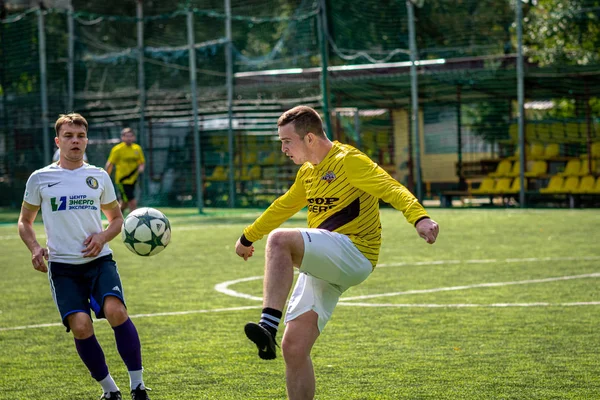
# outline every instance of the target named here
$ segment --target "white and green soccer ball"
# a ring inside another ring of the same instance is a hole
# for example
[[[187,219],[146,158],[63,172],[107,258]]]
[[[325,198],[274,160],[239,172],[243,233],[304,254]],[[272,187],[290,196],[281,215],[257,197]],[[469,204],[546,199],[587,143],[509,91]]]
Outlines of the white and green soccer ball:
[[[166,216],[161,212],[153,208],[144,207],[136,209],[125,218],[122,229],[122,239],[126,247],[135,254],[142,256],[153,256],[163,251],[169,243],[171,238],[171,230],[170,223]]]

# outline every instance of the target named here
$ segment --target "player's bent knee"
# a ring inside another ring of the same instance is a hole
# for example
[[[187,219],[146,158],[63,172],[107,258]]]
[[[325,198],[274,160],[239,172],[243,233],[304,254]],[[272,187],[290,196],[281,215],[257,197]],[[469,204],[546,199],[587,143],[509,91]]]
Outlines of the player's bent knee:
[[[80,339],[85,339],[89,337],[93,334],[93,328],[91,319],[89,315],[81,312],[77,312],[68,316],[67,320],[69,327],[73,334],[75,338]]]
[[[107,296],[105,299],[103,309],[104,315],[111,325],[114,326],[120,325],[128,319],[128,314],[126,309],[124,305],[120,299],[116,297],[112,296]]]

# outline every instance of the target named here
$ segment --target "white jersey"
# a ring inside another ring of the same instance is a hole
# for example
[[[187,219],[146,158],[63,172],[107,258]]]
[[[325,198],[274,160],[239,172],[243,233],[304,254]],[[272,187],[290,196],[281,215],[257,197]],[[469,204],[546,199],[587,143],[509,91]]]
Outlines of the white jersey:
[[[107,242],[96,258],[84,258],[82,252],[85,248],[84,240],[92,234],[102,232],[103,228],[101,218],[101,206],[116,201],[116,196],[112,182],[108,174],[103,169],[86,164],[75,170],[64,169],[56,164],[52,164],[34,172],[27,181],[24,202],[34,206],[41,206],[49,253],[49,261],[76,264],[83,264],[95,259],[112,253]]]

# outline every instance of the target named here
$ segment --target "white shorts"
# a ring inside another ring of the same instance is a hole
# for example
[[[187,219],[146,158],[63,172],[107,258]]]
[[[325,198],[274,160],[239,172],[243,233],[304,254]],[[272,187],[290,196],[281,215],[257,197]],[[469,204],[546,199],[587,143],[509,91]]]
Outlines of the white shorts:
[[[369,276],[373,269],[371,262],[360,252],[347,236],[341,234],[320,229],[299,229],[303,237],[305,249],[299,276],[288,305],[285,319],[286,323],[311,310],[318,314],[318,327],[321,332],[329,320],[341,294],[350,287],[360,284]]]

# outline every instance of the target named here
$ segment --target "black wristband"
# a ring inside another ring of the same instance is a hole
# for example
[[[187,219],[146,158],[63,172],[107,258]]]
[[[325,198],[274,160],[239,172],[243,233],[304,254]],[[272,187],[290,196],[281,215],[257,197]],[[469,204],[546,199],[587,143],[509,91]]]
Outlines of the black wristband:
[[[240,238],[240,242],[243,246],[248,247],[252,246],[253,242],[251,242],[246,238],[244,234],[242,234],[242,236]]]
[[[424,219],[430,219],[430,217],[428,216],[424,216],[420,218],[415,222],[414,226],[416,227],[418,223]]]

